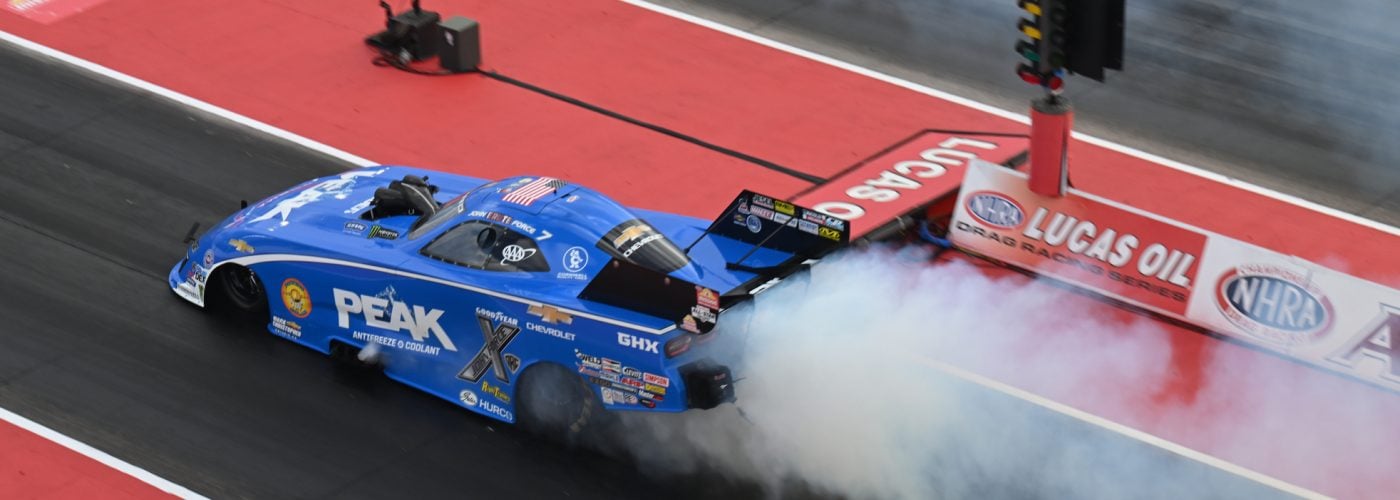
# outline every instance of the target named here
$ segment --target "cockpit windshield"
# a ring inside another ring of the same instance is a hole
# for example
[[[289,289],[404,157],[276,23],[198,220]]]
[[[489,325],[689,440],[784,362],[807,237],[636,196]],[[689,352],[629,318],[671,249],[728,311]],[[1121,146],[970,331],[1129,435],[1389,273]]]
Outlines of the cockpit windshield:
[[[689,262],[688,256],[670,240],[641,219],[633,219],[616,226],[603,236],[596,246],[614,257],[658,272],[669,273],[686,266]]]
[[[472,189],[442,204],[438,211],[428,218],[420,223],[410,231],[408,238],[414,239],[430,232],[434,229],[454,219],[465,211],[465,202],[467,197],[478,190],[491,188],[498,182],[490,182]]]

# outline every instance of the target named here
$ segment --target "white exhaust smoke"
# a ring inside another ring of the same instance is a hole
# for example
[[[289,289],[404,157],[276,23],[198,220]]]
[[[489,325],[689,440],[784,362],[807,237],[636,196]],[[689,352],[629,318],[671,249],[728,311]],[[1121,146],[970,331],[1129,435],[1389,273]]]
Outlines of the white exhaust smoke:
[[[722,360],[735,369],[740,412],[729,404],[715,410],[674,415],[624,414],[626,447],[643,470],[682,473],[704,470],[758,483],[776,497],[794,488],[859,498],[1132,498],[1285,497],[1279,491],[952,377],[931,365],[942,361],[992,378],[1012,374],[1051,393],[1076,395],[1069,404],[1087,408],[1109,403],[1097,395],[1139,393],[1144,405],[1175,377],[1168,334],[1150,320],[1075,297],[1071,290],[1027,284],[1024,278],[991,279],[966,260],[929,265],[927,250],[879,248],[834,256],[811,271],[760,295],[753,305],[726,312],[719,326],[724,340],[742,342],[739,358]],[[1246,388],[1218,386],[1211,389],[1224,396]]]

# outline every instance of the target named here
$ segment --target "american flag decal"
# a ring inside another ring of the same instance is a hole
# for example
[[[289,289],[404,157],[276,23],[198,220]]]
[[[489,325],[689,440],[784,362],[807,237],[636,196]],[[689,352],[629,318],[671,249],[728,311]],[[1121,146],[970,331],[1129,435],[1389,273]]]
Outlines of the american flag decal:
[[[535,201],[550,193],[554,192],[567,184],[563,181],[549,177],[542,177],[512,191],[504,196],[502,200],[526,206],[530,205]]]

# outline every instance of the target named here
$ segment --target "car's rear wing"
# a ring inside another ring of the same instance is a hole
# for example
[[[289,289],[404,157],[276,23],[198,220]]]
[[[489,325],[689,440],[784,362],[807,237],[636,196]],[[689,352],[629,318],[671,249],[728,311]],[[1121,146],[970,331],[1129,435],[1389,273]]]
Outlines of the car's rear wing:
[[[849,243],[849,224],[842,220],[783,200],[746,190],[739,195],[696,241],[709,237],[719,237],[750,246],[747,252],[725,264],[729,269],[758,275],[754,280],[723,294],[718,291],[615,257],[596,275],[579,295],[581,299],[624,307],[644,314],[674,320],[680,328],[697,333],[707,332],[714,327],[721,308],[748,297],[751,290],[773,279],[788,275],[810,259],[818,258]],[[778,251],[786,257],[782,263],[755,267],[745,265],[745,261],[761,248]]]
[[[771,270],[745,266],[744,261],[761,247],[793,254],[792,260],[800,261],[820,257],[850,242],[850,225],[845,220],[777,198],[745,190],[730,203],[722,214],[706,229],[705,234],[721,236],[752,245],[751,250],[735,261],[726,263],[730,269],[743,270],[763,275],[772,274]]]

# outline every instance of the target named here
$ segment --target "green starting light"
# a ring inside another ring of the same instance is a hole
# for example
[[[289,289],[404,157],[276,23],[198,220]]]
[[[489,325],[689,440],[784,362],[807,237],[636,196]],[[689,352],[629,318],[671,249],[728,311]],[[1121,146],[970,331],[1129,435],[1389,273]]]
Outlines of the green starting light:
[[[1040,62],[1040,56],[1034,44],[1024,40],[1019,40],[1015,46],[1015,51],[1020,55],[1032,62]]]

